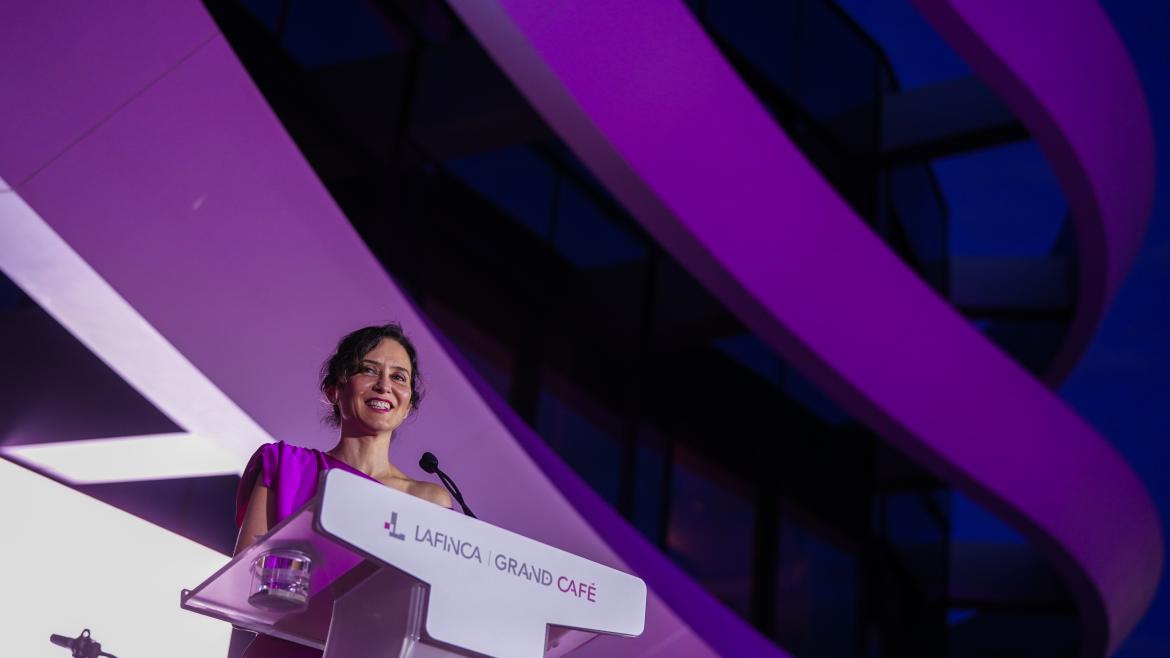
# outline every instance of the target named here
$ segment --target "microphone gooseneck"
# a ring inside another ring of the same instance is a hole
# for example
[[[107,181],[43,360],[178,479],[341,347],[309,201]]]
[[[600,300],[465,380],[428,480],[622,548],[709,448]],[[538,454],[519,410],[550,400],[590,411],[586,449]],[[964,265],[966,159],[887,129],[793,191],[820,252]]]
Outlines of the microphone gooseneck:
[[[438,475],[443,485],[461,507],[464,514],[473,518],[477,518],[465,502],[460,491],[451,478],[438,467],[438,459],[432,452],[424,452],[419,461],[419,465],[425,472]]]

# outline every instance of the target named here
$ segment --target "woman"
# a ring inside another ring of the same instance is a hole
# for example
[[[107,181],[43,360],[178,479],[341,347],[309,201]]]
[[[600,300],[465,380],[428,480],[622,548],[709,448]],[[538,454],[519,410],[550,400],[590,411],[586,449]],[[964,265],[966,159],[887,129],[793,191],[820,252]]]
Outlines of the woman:
[[[327,452],[293,446],[282,441],[262,446],[253,456],[245,469],[238,492],[236,521],[240,528],[234,554],[240,553],[315,495],[320,471],[339,467],[450,509],[451,501],[448,493],[441,485],[413,480],[388,460],[394,430],[419,406],[422,395],[416,350],[397,323],[362,328],[345,336],[321,369],[320,389],[331,408],[326,421],[339,429],[338,443]],[[261,635],[248,647],[245,658],[319,656],[319,652]]]

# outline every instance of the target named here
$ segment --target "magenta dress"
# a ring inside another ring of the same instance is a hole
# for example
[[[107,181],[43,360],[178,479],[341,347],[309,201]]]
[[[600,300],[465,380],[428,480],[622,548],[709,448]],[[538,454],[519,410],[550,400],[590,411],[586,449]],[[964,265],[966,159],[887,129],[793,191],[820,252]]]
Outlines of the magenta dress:
[[[244,471],[237,494],[236,526],[241,526],[252,491],[257,481],[267,488],[270,514],[268,527],[273,527],[295,512],[315,495],[320,473],[331,468],[341,468],[370,479],[367,475],[318,450],[294,446],[281,441],[261,446],[251,458]],[[259,634],[240,658],[320,658],[322,653],[314,649],[268,636]]]

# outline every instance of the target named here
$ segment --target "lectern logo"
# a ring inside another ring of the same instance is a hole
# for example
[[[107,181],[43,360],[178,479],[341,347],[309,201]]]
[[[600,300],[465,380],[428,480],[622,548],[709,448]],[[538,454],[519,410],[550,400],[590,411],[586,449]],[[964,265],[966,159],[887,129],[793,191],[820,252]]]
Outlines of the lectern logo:
[[[390,537],[405,541],[405,535],[397,532],[397,512],[392,512],[390,521],[384,524],[384,528],[387,530]]]

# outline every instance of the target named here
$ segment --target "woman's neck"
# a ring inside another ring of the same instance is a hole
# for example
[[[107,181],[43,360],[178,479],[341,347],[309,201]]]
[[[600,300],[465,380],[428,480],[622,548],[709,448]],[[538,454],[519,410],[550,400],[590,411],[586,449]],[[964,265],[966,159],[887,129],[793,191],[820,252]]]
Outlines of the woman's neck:
[[[366,435],[346,433],[343,427],[339,441],[327,454],[376,479],[383,479],[387,477],[401,477],[399,470],[389,461],[389,452],[392,435]]]

